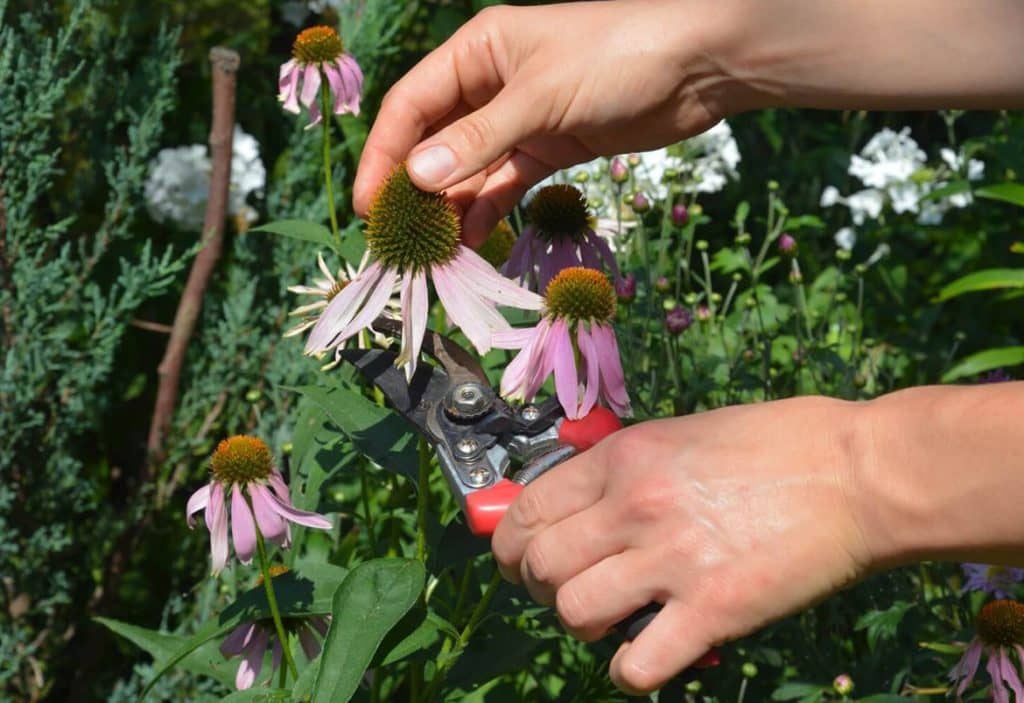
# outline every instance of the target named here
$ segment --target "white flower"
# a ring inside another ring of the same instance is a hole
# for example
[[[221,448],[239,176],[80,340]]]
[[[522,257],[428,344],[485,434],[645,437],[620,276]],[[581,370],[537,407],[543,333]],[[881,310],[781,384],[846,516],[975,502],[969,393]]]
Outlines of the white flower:
[[[886,127],[872,137],[858,155],[852,156],[848,172],[862,181],[867,186],[877,188],[885,188],[891,185],[904,183],[917,171],[923,167],[927,158],[926,154],[910,136],[910,128],[906,127],[898,133]]]
[[[851,251],[856,243],[856,232],[850,227],[843,227],[834,234],[834,241],[839,248],[847,251]]]
[[[685,192],[711,193],[720,191],[728,181],[738,178],[737,166],[741,160],[738,145],[727,122],[722,120],[710,129],[680,144],[684,154],[677,167],[682,177],[683,188]]]
[[[159,222],[176,226],[184,230],[198,232],[203,228],[212,165],[206,145],[197,144],[161,150],[151,164],[145,190],[146,205],[151,217]],[[259,146],[255,139],[236,125],[233,141],[231,175],[229,190],[228,213],[234,215],[240,215],[250,222],[256,220],[256,212],[246,202],[251,194],[261,194],[266,180],[266,172],[259,155]]]
[[[868,219],[876,220],[880,216],[885,202],[885,196],[883,192],[875,189],[865,189],[846,197],[842,196],[834,186],[827,186],[822,194],[820,201],[821,206],[828,207],[838,203],[845,205],[849,208],[854,224],[861,225]]]

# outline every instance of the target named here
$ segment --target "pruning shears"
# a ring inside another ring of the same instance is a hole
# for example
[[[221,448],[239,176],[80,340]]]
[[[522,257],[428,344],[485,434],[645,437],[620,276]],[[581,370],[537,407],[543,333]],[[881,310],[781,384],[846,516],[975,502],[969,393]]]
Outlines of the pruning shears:
[[[617,417],[606,408],[596,407],[582,420],[568,420],[556,398],[515,409],[496,394],[478,361],[454,340],[427,329],[421,349],[438,363],[431,365],[420,363],[410,379],[396,365],[397,353],[384,349],[346,349],[339,356],[357,367],[366,378],[380,390],[393,408],[416,428],[433,449],[446,480],[461,509],[473,535],[490,537],[510,505],[528,483],[623,427]],[[628,641],[634,639],[661,609],[661,605],[652,602],[615,626]],[[376,320],[373,327],[389,335],[401,335],[399,322],[383,317]],[[699,665],[717,665],[717,653],[711,652]]]

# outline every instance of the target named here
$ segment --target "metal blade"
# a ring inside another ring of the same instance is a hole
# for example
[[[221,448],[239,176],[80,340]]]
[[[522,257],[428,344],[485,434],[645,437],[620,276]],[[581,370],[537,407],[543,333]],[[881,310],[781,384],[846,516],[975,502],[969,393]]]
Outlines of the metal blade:
[[[489,381],[482,367],[473,355],[450,338],[428,329],[424,336],[422,351],[437,360],[451,379],[452,386],[472,379],[489,386]],[[402,325],[401,321],[380,316],[373,322],[372,327],[390,336],[401,337]]]

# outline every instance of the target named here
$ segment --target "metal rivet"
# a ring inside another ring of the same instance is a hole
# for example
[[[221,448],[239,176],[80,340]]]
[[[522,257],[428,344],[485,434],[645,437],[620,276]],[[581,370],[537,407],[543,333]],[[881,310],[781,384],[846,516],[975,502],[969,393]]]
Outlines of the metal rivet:
[[[536,421],[540,415],[540,411],[534,406],[527,406],[522,409],[521,414],[522,417],[525,421],[530,422]]]
[[[472,419],[485,413],[491,408],[492,399],[480,384],[473,382],[466,382],[453,389],[446,403],[447,410],[459,418]]]
[[[468,472],[468,478],[471,485],[475,487],[485,486],[490,481],[491,475],[490,470],[484,467],[475,467]]]
[[[475,438],[467,437],[457,441],[455,445],[455,449],[458,454],[463,457],[468,457],[472,456],[478,452],[480,446],[478,441]]]

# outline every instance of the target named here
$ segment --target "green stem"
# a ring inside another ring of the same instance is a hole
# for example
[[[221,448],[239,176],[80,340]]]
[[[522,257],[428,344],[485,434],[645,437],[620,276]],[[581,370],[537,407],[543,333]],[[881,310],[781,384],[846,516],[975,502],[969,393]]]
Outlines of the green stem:
[[[427,530],[427,518],[429,487],[429,472],[431,461],[430,447],[425,440],[421,438],[418,445],[419,463],[417,501],[417,523],[416,546],[416,558],[422,562],[426,562],[427,554],[426,534]]]
[[[249,504],[249,509],[252,514],[257,543],[258,559],[268,604],[285,660],[287,669],[291,671],[293,678],[298,679],[298,670],[292,655],[288,638],[280,614],[272,582],[272,578],[264,540],[248,497],[246,499]],[[282,688],[286,679],[283,668],[281,679]]]
[[[329,87],[325,84],[321,90],[321,104],[323,131],[323,157],[324,177],[331,228],[337,247],[341,246],[341,239],[337,219],[333,188],[333,172],[331,164],[331,149],[330,126],[332,112]]]
[[[371,549],[374,544],[374,530],[369,493],[368,471],[365,465],[361,465],[359,469],[360,485],[363,503],[364,519],[367,532],[370,539]]]
[[[501,580],[500,572],[495,571],[481,599],[473,610],[467,623],[461,632],[450,655],[438,664],[436,672],[427,689],[423,700],[429,703],[438,700],[441,688],[448,673],[460,657],[466,648],[472,636],[486,612],[496,592]]]

